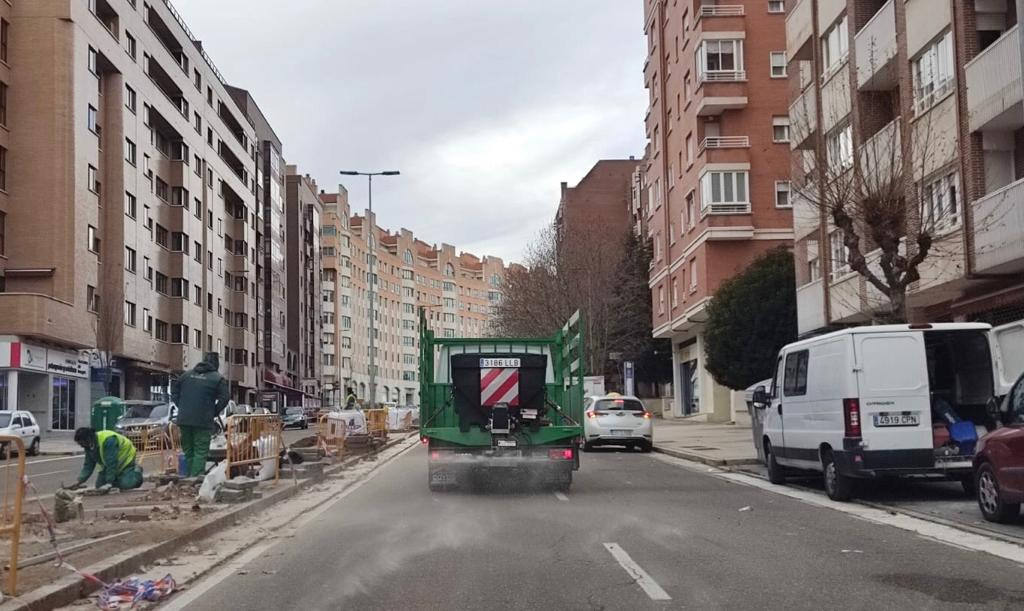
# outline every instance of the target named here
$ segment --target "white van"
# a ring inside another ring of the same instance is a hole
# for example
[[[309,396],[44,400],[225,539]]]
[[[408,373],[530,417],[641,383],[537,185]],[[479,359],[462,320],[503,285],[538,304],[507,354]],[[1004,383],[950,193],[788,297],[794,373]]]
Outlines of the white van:
[[[933,405],[949,405],[960,420],[975,423],[979,436],[995,425],[985,406],[993,396],[1005,394],[1024,365],[1019,358],[1024,341],[1024,322],[997,328],[978,323],[941,323],[937,324],[869,326],[847,329],[790,344],[781,349],[770,388],[755,390],[755,407],[765,410],[762,443],[770,481],[778,484],[785,483],[785,467],[823,471],[826,491],[833,500],[849,500],[856,479],[890,475],[933,474],[961,480],[968,491],[972,490],[972,454],[968,444],[956,445],[944,439],[946,428],[938,418],[933,430]]]

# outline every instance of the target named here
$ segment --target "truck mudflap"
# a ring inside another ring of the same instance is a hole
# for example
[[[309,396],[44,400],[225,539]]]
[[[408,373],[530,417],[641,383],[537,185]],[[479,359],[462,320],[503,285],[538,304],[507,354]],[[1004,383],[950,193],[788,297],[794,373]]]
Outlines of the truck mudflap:
[[[519,480],[525,483],[556,485],[567,488],[572,481],[572,471],[578,469],[578,451],[574,446],[546,447],[511,450],[488,449],[458,450],[434,449],[429,451],[428,464],[429,485],[434,489],[451,487],[472,483],[498,483]]]

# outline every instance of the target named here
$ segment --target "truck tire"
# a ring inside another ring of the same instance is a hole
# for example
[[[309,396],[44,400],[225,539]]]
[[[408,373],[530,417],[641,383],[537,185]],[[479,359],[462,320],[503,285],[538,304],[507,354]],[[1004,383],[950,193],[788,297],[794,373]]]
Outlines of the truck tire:
[[[830,499],[840,502],[849,501],[853,495],[855,483],[854,479],[840,472],[835,462],[831,450],[825,450],[822,455],[823,477],[824,478],[825,490]]]

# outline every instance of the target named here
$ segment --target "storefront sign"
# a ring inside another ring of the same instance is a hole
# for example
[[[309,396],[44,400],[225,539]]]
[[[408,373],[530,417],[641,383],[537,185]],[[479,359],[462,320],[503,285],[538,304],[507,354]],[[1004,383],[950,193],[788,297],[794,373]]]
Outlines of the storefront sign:
[[[87,353],[72,352],[35,345],[23,342],[0,342],[0,367],[6,367],[25,370],[51,373],[56,375],[82,377],[89,377],[89,359]]]
[[[73,352],[69,352],[53,349],[47,349],[47,363],[46,370],[54,374],[59,375],[81,377],[89,377],[89,359],[79,353]]]
[[[20,341],[16,346],[19,346],[18,361],[17,366],[12,362],[12,366],[28,370],[47,371],[47,352],[46,348],[29,344]],[[14,353],[12,352],[12,361],[14,358]]]

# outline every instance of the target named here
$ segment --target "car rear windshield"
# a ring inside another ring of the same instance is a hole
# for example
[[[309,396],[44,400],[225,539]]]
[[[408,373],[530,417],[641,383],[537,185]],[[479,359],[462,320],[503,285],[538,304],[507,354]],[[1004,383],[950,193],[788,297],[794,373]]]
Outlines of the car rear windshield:
[[[286,415],[300,415],[304,413],[302,408],[290,408],[286,410]]]
[[[634,399],[601,399],[595,402],[595,411],[645,411],[643,404],[639,401]]]
[[[11,423],[12,418],[12,414],[8,413],[0,413],[0,428],[4,428],[8,427]]]

